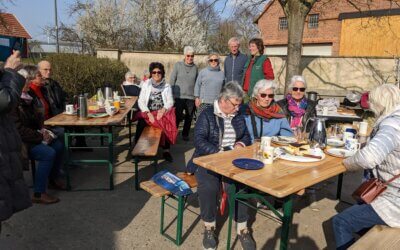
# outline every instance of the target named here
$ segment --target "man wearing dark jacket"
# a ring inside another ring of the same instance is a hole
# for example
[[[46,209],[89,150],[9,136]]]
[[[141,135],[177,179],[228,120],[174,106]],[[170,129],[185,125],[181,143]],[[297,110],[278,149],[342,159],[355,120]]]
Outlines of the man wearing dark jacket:
[[[242,86],[243,82],[244,72],[244,67],[247,61],[248,57],[244,54],[242,54],[239,50],[240,46],[240,42],[238,38],[234,37],[233,37],[229,39],[228,44],[230,51],[230,53],[226,58],[224,62],[224,66],[225,82],[236,81]]]
[[[196,123],[194,140],[195,150],[193,158],[205,155],[214,154],[220,152],[246,146],[250,144],[250,136],[245,123],[244,117],[238,114],[238,108],[242,101],[244,93],[240,86],[234,82],[228,82],[222,89],[218,99],[213,106],[206,108],[200,115]],[[215,249],[217,246],[217,241],[215,233],[217,210],[217,202],[222,182],[228,184],[229,180],[222,181],[222,177],[214,172],[205,169],[194,164],[192,158],[188,164],[188,171],[194,173],[198,184],[198,193],[200,204],[200,214],[205,226],[203,245],[203,249]],[[247,207],[241,203],[237,203],[235,207],[237,208],[235,220],[237,223],[237,233],[243,249],[256,249],[254,240],[253,240],[247,227],[248,214]]]
[[[10,111],[17,106],[21,93],[23,87],[25,83],[25,78],[20,75],[15,71],[21,64],[19,52],[14,51],[12,55],[7,60],[4,66],[4,70],[0,74],[0,161],[0,232],[1,230],[1,222],[11,217],[12,214],[31,206],[31,200],[29,195],[29,191],[23,179],[21,149],[21,140],[15,125],[11,120],[9,116]]]

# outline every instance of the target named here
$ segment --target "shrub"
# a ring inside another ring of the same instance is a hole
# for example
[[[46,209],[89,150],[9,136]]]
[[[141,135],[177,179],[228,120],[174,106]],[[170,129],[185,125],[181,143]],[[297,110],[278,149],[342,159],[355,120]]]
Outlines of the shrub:
[[[124,79],[124,76],[128,69],[122,62],[105,58],[97,58],[93,56],[72,54],[52,54],[45,58],[47,60],[52,64],[52,78],[58,81],[62,87],[67,93],[70,98],[82,92],[87,93],[91,96],[96,93],[97,89],[105,87],[105,83],[110,83],[113,89],[120,91],[120,85]]]

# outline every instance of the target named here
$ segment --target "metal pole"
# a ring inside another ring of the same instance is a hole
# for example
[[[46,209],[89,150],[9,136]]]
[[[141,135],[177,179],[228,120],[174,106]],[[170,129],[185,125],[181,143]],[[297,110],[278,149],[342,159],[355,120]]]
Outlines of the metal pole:
[[[58,23],[57,6],[57,0],[54,0],[54,7],[55,19],[55,23],[56,39],[56,52],[59,53],[59,36]]]

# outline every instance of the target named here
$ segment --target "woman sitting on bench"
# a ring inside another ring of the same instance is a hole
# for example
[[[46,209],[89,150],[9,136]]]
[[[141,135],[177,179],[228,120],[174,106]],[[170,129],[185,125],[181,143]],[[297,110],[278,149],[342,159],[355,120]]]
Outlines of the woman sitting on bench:
[[[171,86],[165,81],[165,72],[163,64],[156,62],[152,62],[149,66],[149,70],[151,74],[151,78],[145,81],[142,86],[138,101],[139,108],[142,112],[143,118],[139,119],[138,122],[135,137],[135,142],[138,141],[143,130],[147,125],[156,126],[160,125],[162,126],[165,124],[158,124],[163,122],[165,117],[169,115],[174,115],[173,119],[166,119],[164,120],[174,124],[167,126],[176,131],[171,134],[165,135],[167,130],[163,128],[165,138],[164,143],[160,142],[164,151],[163,154],[164,159],[170,162],[174,161],[169,151],[171,143],[175,143],[177,132],[175,122],[175,117],[174,112],[170,112],[173,107],[173,98]]]

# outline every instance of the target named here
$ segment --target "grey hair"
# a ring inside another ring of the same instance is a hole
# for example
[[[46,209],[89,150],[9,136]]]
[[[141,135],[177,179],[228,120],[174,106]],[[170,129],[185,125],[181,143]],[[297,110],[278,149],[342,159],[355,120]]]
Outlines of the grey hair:
[[[244,93],[241,86],[239,85],[237,81],[231,81],[227,83],[226,83],[222,89],[218,97],[218,100],[227,100],[231,98],[242,99],[243,99],[244,95]]]
[[[125,74],[125,79],[127,79],[129,77],[135,77],[136,76],[133,72],[129,71]]]
[[[377,118],[387,115],[394,111],[400,104],[400,89],[393,84],[384,84],[377,87],[370,91],[369,96],[369,101],[370,107],[373,112]]]
[[[191,46],[185,46],[184,49],[184,55],[190,54],[194,54],[194,48]]]
[[[240,42],[238,38],[237,37],[233,37],[229,39],[228,44],[229,45],[232,43],[238,43],[236,44],[240,45]]]
[[[40,74],[39,67],[35,65],[26,65],[20,70],[26,71],[24,72],[25,74],[24,76],[26,80],[27,81],[29,82],[36,78],[37,75]]]
[[[218,53],[216,52],[210,52],[206,59],[206,63],[208,64],[209,62],[208,61],[212,56],[216,56],[219,61],[220,61],[220,57]]]
[[[307,85],[306,81],[304,77],[300,75],[295,75],[291,78],[288,88],[290,90],[292,89],[295,82],[299,82],[298,81],[303,83],[305,88],[307,88]]]
[[[257,96],[257,95],[261,90],[272,89],[274,94],[277,86],[275,82],[271,80],[262,79],[258,81],[257,82],[254,87],[253,90],[252,96],[253,98]]]

